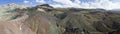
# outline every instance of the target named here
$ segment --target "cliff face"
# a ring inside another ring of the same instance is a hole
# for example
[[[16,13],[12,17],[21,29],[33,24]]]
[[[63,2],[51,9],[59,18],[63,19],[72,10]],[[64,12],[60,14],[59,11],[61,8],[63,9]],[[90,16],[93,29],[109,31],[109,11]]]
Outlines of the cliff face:
[[[47,4],[42,4],[44,5],[39,5],[35,7],[26,7],[22,9],[21,8],[17,8],[5,11],[0,12],[4,15],[0,16],[1,17],[3,17],[0,20],[0,34],[119,34],[120,30],[119,31],[120,27],[119,29],[120,25],[120,13],[113,12],[102,9],[90,9],[74,8],[54,8],[51,6]],[[7,13],[7,15],[5,14],[2,13]],[[7,20],[6,18],[7,16]],[[8,25],[5,25],[6,24]]]

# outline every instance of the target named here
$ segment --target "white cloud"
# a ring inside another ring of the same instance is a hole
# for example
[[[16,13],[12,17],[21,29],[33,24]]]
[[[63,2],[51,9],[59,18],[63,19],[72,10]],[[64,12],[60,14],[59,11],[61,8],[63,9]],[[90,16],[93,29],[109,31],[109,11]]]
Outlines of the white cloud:
[[[59,4],[54,4],[56,5],[50,5],[56,8],[57,7],[66,7]]]
[[[95,0],[95,2],[83,3],[78,0],[76,0],[73,2],[70,0],[53,0],[54,2],[58,2],[65,5],[65,6],[57,4],[56,3],[55,7],[59,6],[57,7],[72,7],[85,8],[101,8],[110,10],[111,9],[120,9],[119,5],[120,7],[120,2],[113,2],[109,0]],[[54,6],[53,4],[52,6]]]
[[[36,2],[42,3],[46,3],[45,0],[36,0]]]
[[[24,3],[29,3],[29,1],[25,0]]]
[[[98,0],[95,2],[93,2],[89,5],[92,6],[95,8],[101,8],[110,10],[111,9],[116,9],[120,8],[120,7],[117,6],[120,6],[120,3],[113,3],[112,1],[108,0]]]
[[[75,0],[74,3],[80,4],[81,2],[79,0]]]
[[[53,0],[54,2],[58,2],[67,6],[68,7],[79,7],[81,6],[77,3],[75,3],[69,0]]]

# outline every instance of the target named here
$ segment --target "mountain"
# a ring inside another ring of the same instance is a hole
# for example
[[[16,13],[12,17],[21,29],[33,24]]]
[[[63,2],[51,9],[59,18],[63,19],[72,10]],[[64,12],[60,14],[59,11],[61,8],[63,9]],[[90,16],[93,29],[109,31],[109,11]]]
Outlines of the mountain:
[[[53,10],[53,13],[51,10],[52,13],[51,14],[59,19],[59,22],[56,24],[60,25],[58,26],[65,29],[64,30],[63,34],[72,34],[70,33],[77,34],[75,33],[80,34],[84,34],[82,33],[89,34],[115,34],[119,32],[119,24],[120,26],[119,21],[120,13],[112,12],[102,9],[84,9],[74,8],[70,9],[72,8],[68,9],[70,8],[65,9],[67,8],[62,8],[62,10],[56,8],[55,7],[56,11]]]
[[[101,9],[91,9],[75,8],[55,8],[51,6],[48,4],[38,5],[34,7],[26,7],[26,5],[23,9],[21,5],[11,4],[6,6],[10,7],[12,6],[12,8],[15,7],[15,8],[11,10],[3,9],[8,11],[3,11],[2,14],[4,15],[6,14],[3,14],[4,12],[8,14],[9,15],[6,15],[9,19],[5,19],[7,18],[4,16],[0,16],[5,18],[1,18],[0,21],[0,34],[8,33],[15,34],[120,34],[119,31],[120,33],[120,13],[117,13],[113,11]],[[18,7],[13,6],[13,5],[20,6]],[[5,25],[6,24],[8,25]]]
[[[17,4],[12,3],[14,4],[9,4],[1,6],[0,7],[1,11],[10,10],[14,10],[12,9],[18,8],[23,9],[21,8],[26,8],[26,6]]]
[[[113,11],[120,11],[120,9],[112,9],[114,10],[110,10]]]

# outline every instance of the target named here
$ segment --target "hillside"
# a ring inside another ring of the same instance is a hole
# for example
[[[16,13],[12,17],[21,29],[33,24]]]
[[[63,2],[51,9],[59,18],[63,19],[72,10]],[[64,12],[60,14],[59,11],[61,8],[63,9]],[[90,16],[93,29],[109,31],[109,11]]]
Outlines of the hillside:
[[[18,5],[15,6],[21,6],[19,7],[11,6],[14,4],[10,4],[10,5],[6,7],[11,7],[9,8],[5,8],[5,7],[0,8],[1,9],[3,10],[1,11],[0,12],[0,18],[1,16],[0,23],[1,26],[0,27],[1,32],[0,30],[0,34],[8,33],[9,34],[120,34],[119,31],[120,33],[120,13],[117,13],[112,11],[101,9],[91,9],[75,8],[55,8],[47,4],[39,5],[38,5],[34,7],[26,7]],[[12,29],[13,27],[14,29],[14,30]],[[10,9],[13,8],[15,9]],[[7,25],[4,24],[9,24]],[[7,28],[4,28],[5,27]]]

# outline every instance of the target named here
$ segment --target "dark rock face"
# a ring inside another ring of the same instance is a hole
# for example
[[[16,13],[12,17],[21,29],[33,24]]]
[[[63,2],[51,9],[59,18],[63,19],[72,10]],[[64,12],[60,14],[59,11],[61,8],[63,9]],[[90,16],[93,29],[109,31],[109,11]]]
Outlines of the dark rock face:
[[[40,7],[44,6],[52,8],[54,8],[48,4],[41,4],[43,5],[38,5],[35,7]]]
[[[39,5],[42,6],[51,6],[48,4],[41,4],[43,5]]]
[[[38,5],[34,8],[41,9],[43,9],[47,12],[49,12],[53,10],[53,7],[48,4],[41,4],[43,5]]]

